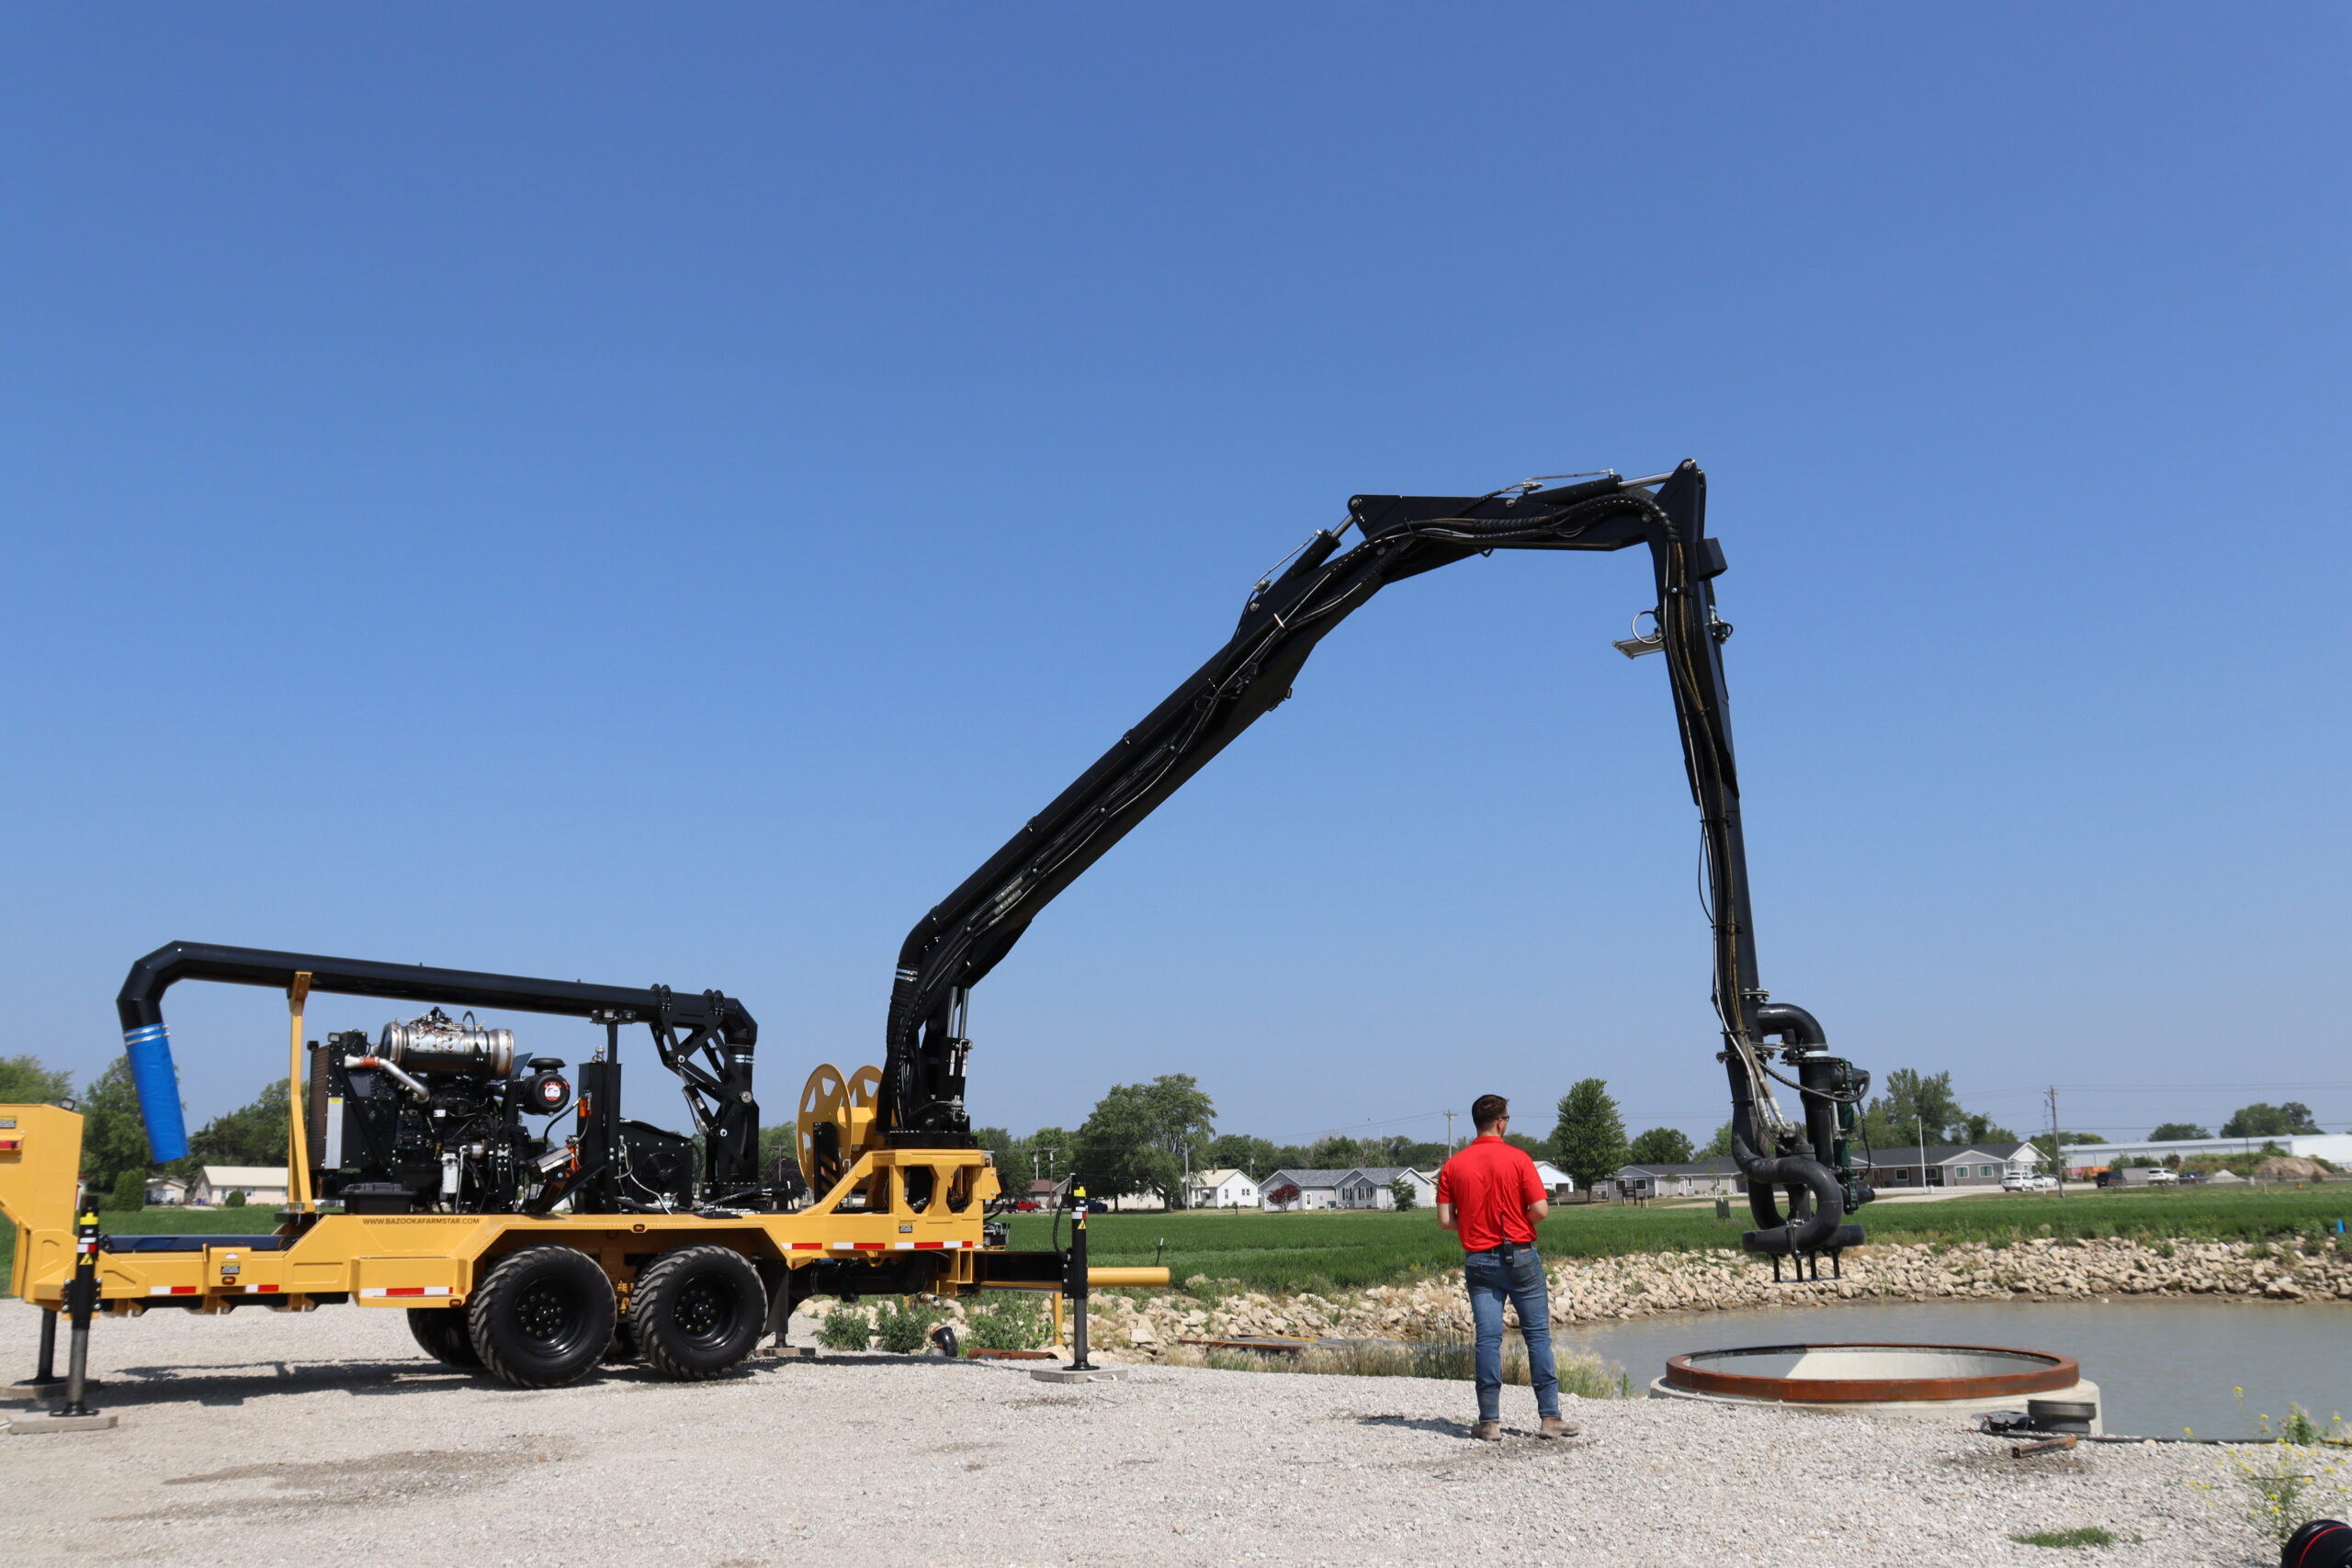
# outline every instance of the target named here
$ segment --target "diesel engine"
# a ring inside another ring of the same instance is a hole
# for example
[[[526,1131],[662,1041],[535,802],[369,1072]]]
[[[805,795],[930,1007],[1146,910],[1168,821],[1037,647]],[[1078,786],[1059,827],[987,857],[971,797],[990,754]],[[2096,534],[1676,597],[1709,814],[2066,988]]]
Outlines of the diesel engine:
[[[363,1031],[342,1032],[313,1046],[307,1122],[315,1191],[355,1213],[492,1213],[532,1211],[542,1195],[554,1198],[578,1167],[581,1139],[559,1130],[560,1118],[573,1107],[574,1091],[559,1057],[535,1056],[518,1066],[512,1031],[478,1026],[471,1012],[453,1021],[437,1006],[417,1019],[389,1023],[372,1045]],[[692,1209],[696,1159],[692,1140],[640,1122],[622,1121],[615,1154],[620,1206],[634,1213]],[[580,1121],[586,1122],[590,1099],[617,1089],[617,1067],[600,1059],[582,1065]]]

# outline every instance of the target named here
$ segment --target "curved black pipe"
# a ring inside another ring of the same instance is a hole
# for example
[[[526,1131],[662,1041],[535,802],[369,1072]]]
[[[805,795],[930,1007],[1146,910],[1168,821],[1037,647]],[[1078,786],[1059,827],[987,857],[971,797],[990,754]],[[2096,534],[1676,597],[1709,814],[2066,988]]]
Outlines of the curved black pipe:
[[[1768,1158],[1761,1156],[1736,1133],[1732,1143],[1734,1162],[1749,1182],[1751,1198],[1762,1193],[1768,1204],[1770,1190],[1777,1186],[1804,1187],[1815,1198],[1812,1213],[1795,1213],[1784,1222],[1751,1235],[1747,1239],[1752,1250],[1802,1254],[1818,1251],[1829,1243],[1844,1219],[1844,1194],[1837,1175],[1820,1161],[1794,1155]]]
[[[1827,1044],[1825,1028],[1806,1009],[1791,1004],[1766,1001],[1758,1005],[1755,1010],[1758,1033],[1762,1036],[1781,1035],[1791,1043],[1807,1048],[1823,1048]]]
[[[620,1010],[650,1023],[711,1031],[723,1038],[730,1067],[740,1066],[744,1100],[748,1102],[752,1056],[757,1035],[756,1022],[741,1003],[718,992],[674,993],[663,988],[622,987],[210,944],[171,942],[134,963],[117,998],[118,1011],[153,1158],[159,1162],[187,1155],[186,1129],[162,1007],[163,993],[181,980],[202,980],[287,989],[299,973],[309,973],[312,991],[582,1017]]]

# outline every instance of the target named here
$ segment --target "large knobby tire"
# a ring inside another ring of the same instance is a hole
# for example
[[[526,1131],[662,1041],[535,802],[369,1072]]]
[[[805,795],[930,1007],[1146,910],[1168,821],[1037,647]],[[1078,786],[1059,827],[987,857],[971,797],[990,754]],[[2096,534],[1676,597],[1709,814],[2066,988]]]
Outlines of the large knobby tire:
[[[628,1325],[639,1353],[655,1373],[672,1380],[699,1380],[719,1376],[741,1361],[755,1346],[766,1324],[766,1292],[755,1267],[742,1254],[717,1244],[679,1247],[658,1258],[640,1273],[629,1298]]]
[[[495,1263],[472,1298],[468,1310],[471,1343],[485,1369],[512,1386],[529,1388],[551,1387],[573,1382],[594,1366],[612,1342],[617,1314],[615,1292],[601,1267],[585,1254],[569,1247],[549,1245],[518,1250]]]
[[[409,1309],[406,1315],[413,1337],[426,1354],[446,1366],[466,1371],[481,1371],[483,1362],[470,1341],[467,1313],[461,1308]]]

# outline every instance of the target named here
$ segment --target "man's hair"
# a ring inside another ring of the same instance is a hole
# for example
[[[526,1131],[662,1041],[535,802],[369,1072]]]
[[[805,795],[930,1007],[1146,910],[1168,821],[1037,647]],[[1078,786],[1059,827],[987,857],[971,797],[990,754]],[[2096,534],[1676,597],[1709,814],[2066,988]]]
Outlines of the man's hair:
[[[1492,1094],[1479,1096],[1472,1104],[1471,1113],[1475,1127],[1484,1131],[1509,1114],[1509,1102],[1503,1096]]]

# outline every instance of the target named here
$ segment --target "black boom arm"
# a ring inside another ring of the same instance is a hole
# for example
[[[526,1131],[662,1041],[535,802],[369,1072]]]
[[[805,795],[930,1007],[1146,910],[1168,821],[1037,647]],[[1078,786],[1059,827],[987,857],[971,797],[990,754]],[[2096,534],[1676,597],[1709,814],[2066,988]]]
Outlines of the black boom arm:
[[[1256,585],[1231,639],[915,927],[901,948],[888,1020],[879,1118],[887,1134],[904,1142],[966,1137],[966,996],[1008,953],[1040,910],[1253,722],[1290,695],[1293,680],[1319,640],[1387,584],[1495,549],[1609,551],[1647,544],[1657,584],[1657,633],[1626,648],[1664,652],[1690,786],[1704,829],[1714,942],[1713,990],[1730,1076],[1737,1156],[1750,1176],[1759,1251],[1809,1253],[1859,1239],[1841,1215],[1869,1195],[1848,1162],[1843,1134],[1860,1093],[1850,1067],[1826,1055],[1821,1028],[1804,1010],[1770,1003],[1758,983],[1721,644],[1731,629],[1715,615],[1713,580],[1725,569],[1720,546],[1705,535],[1705,476],[1688,461],[1660,481],[1602,478],[1544,491],[1527,483],[1477,497],[1354,496],[1345,525],[1315,534],[1279,575]],[[1767,1077],[1798,1089],[1805,1111],[1802,1127],[1778,1111]],[[1763,1041],[1777,1034],[1797,1080],[1771,1070]],[[1351,548],[1340,547],[1350,526],[1363,536]],[[1785,1216],[1773,1199],[1777,1189],[1790,1196]]]

